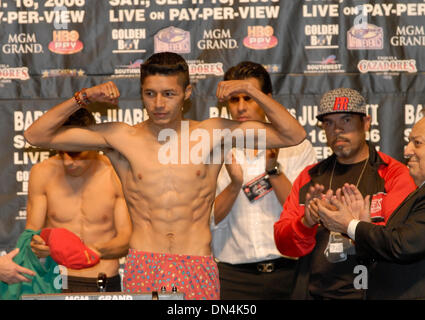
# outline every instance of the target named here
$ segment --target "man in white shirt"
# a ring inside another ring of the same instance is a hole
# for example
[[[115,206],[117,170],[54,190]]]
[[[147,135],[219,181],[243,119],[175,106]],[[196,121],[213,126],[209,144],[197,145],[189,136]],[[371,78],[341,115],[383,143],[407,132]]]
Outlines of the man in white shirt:
[[[217,183],[217,196],[215,201],[212,225],[213,238],[212,243],[213,253],[218,262],[221,292],[221,299],[288,299],[292,290],[297,262],[295,258],[281,256],[276,248],[273,236],[273,225],[279,218],[282,206],[291,189],[292,183],[304,167],[316,162],[315,150],[307,139],[298,145],[291,147],[279,149],[256,150],[234,149],[230,155],[233,159],[221,169]],[[270,76],[260,64],[244,61],[226,72],[223,80],[242,80],[252,84],[257,92],[242,91],[235,94],[226,102],[233,119],[241,122],[253,120],[266,122],[265,114],[255,99],[257,93],[272,95],[272,86]]]

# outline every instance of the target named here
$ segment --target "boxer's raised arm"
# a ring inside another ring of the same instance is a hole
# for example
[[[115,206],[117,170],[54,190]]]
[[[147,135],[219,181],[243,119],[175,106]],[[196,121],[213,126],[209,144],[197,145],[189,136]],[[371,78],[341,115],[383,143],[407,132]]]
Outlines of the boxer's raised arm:
[[[24,133],[26,140],[31,144],[39,147],[70,151],[77,151],[98,149],[108,147],[106,139],[103,134],[106,130],[95,130],[96,125],[87,128],[67,127],[62,127],[65,122],[71,115],[86,103],[83,101],[97,102],[116,103],[120,93],[114,83],[109,82],[85,90],[86,98],[83,96],[82,92],[71,98],[57,105],[48,111],[34,122]]]
[[[267,139],[267,148],[285,147],[301,143],[306,138],[306,132],[299,122],[294,118],[282,104],[272,98],[271,94],[266,94],[254,86],[250,81],[244,80],[231,80],[227,81],[222,81],[218,84],[216,96],[221,101],[227,101],[233,96],[239,94],[245,94],[249,96],[257,102],[259,106],[263,109],[271,124],[265,124],[255,121],[247,121],[240,123],[235,123],[228,126],[234,127],[239,127],[243,129],[259,129],[263,128],[266,129]]]

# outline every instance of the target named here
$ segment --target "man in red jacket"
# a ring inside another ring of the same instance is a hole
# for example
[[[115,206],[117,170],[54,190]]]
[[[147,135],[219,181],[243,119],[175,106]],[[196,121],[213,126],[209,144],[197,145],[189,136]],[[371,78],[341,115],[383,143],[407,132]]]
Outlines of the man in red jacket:
[[[368,218],[368,207],[367,202],[353,186],[343,186],[344,201],[340,202],[337,197],[332,197],[330,203],[337,208],[328,209],[328,204],[316,198],[311,207],[320,217],[323,224],[330,230],[346,233],[355,243],[357,255],[366,261],[371,261],[370,267],[362,270],[357,279],[362,279],[357,283],[368,287],[367,294],[367,299],[384,299],[421,300],[425,299],[425,175],[425,119],[423,118],[414,125],[409,135],[409,141],[404,150],[404,157],[408,159],[407,167],[418,188],[407,196],[396,210],[392,213],[385,226],[378,226],[371,223]],[[368,278],[363,277],[368,274]]]
[[[371,119],[366,112],[366,102],[357,90],[342,88],[328,91],[321,99],[317,117],[326,133],[327,143],[333,151],[333,155],[314,165],[306,167],[294,182],[291,192],[285,203],[280,219],[274,226],[275,241],[278,249],[284,255],[301,257],[299,274],[293,296],[294,299],[363,299],[365,291],[354,287],[354,268],[362,262],[357,259],[353,242],[344,234],[329,231],[321,225],[319,217],[307,208],[314,197],[329,197],[346,183],[356,185],[363,195],[370,195],[371,217],[373,224],[385,224],[390,215],[408,194],[415,189],[415,184],[409,174],[407,167],[384,153],[378,151],[366,141],[366,133],[370,128]]]

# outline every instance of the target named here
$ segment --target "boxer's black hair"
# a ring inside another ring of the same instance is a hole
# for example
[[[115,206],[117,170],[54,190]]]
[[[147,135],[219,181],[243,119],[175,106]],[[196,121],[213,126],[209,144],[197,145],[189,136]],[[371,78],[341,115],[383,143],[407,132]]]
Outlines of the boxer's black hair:
[[[190,84],[189,69],[187,64],[183,57],[175,53],[171,52],[160,52],[162,53],[157,53],[148,58],[141,66],[141,74],[140,81],[142,87],[144,82],[144,81],[147,76],[159,74],[160,75],[179,75],[179,79],[184,89]]]
[[[268,94],[272,94],[272,84],[270,76],[266,69],[260,64],[250,61],[243,61],[232,67],[227,70],[224,76],[224,80],[242,80],[250,78],[255,78],[260,82],[260,86],[263,93]]]
[[[88,127],[88,126],[96,124],[95,118],[94,117],[91,112],[84,108],[81,108],[74,112],[66,121],[63,125],[66,126],[71,126]]]

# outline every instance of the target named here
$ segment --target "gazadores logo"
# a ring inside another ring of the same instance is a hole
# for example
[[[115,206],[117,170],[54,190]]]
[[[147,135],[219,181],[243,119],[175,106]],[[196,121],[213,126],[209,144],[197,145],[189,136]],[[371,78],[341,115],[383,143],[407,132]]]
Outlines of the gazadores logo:
[[[0,65],[0,80],[26,80],[30,79],[29,72],[27,67],[14,67],[4,66]]]
[[[374,72],[399,72],[416,73],[417,71],[416,60],[412,59],[406,60],[401,60],[391,57],[382,57],[377,60],[361,60],[358,64],[358,68],[361,73]]]
[[[83,50],[83,43],[79,39],[79,33],[75,30],[67,31],[69,30],[53,30],[53,39],[48,46],[49,50],[55,53],[64,55],[73,54],[77,53]]]
[[[189,73],[191,80],[191,82],[195,82],[201,79],[205,79],[209,76],[213,76],[220,77],[224,75],[223,63],[219,62],[211,63],[207,63],[202,60],[194,60],[192,61],[188,60]]]

